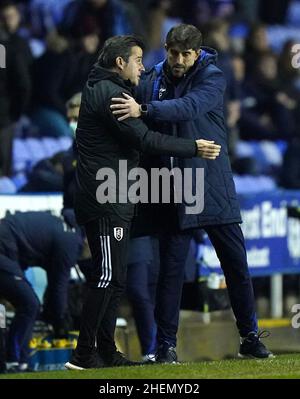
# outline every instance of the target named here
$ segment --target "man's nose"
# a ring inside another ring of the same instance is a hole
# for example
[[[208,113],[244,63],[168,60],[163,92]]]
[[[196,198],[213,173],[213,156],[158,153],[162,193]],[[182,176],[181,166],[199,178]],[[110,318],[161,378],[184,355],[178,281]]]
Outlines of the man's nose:
[[[183,55],[182,54],[178,54],[176,61],[176,63],[181,65],[182,63],[183,65]]]
[[[140,71],[145,71],[145,68],[143,64],[142,64],[140,69],[142,70]]]

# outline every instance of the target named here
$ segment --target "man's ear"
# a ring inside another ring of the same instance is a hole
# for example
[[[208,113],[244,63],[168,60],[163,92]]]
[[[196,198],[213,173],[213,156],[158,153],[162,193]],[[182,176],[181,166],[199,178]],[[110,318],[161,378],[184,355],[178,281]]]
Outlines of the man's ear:
[[[165,43],[164,47],[166,51],[168,51],[168,47],[166,43]]]
[[[124,68],[124,60],[123,58],[119,56],[119,57],[116,58],[116,65],[119,69],[123,70]]]

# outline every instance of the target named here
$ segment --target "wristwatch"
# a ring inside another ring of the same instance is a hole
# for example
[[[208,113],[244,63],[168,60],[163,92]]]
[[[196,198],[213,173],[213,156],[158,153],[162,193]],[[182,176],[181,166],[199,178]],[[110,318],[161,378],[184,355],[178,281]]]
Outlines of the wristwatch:
[[[141,104],[140,107],[141,116],[144,117],[142,116],[147,116],[148,112],[148,105],[146,104]]]

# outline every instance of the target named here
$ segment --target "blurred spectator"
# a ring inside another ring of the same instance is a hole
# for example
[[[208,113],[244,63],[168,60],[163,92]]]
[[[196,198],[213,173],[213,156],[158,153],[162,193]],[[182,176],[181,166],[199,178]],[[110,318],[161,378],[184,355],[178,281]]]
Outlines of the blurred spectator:
[[[0,176],[10,176],[11,172],[12,154],[12,145],[14,134],[14,124],[26,110],[29,104],[31,89],[31,82],[28,69],[22,53],[18,52],[18,47],[11,41],[11,35],[0,27],[0,43],[5,46],[6,68],[0,68]]]
[[[232,62],[233,72],[235,79],[238,83],[240,87],[242,85],[245,79],[245,62],[242,56],[237,54],[233,54],[232,58]]]
[[[52,157],[48,159],[44,159],[38,162],[33,168],[29,174],[27,184],[23,186],[20,192],[57,192],[63,190],[63,160],[66,152],[59,152]]]
[[[293,140],[289,145],[285,153],[281,172],[280,181],[281,186],[287,189],[300,189],[300,138],[298,137]]]
[[[230,38],[230,43],[232,51],[234,54],[242,56],[244,54],[245,50],[245,44],[246,38],[248,34],[249,28],[247,24],[242,22],[237,21],[236,23],[232,23],[230,26],[229,34]]]
[[[64,215],[65,210],[69,209],[73,209],[74,205],[75,179],[75,170],[77,162],[77,153],[75,140],[70,148],[65,154],[63,161],[63,209],[62,214]],[[75,136],[81,101],[81,93],[77,93],[66,103],[67,111],[67,117],[71,128]]]
[[[70,91],[70,81],[72,77],[72,69],[74,66],[69,49],[69,44],[66,38],[54,31],[47,35],[47,51],[38,59],[34,63],[34,108],[32,116],[32,122],[39,128],[41,136],[52,136],[56,137],[63,136],[70,136],[73,134],[69,127],[66,117],[66,109],[65,104],[68,98],[68,94]]]
[[[265,1],[260,1],[260,8],[259,10],[260,14],[260,18],[264,23],[271,24],[282,24],[285,22],[288,9],[291,2],[291,0],[263,0]]]
[[[229,23],[221,19],[215,19],[207,25],[204,39],[204,43],[208,46],[216,49],[218,53],[217,65],[223,72],[225,76],[227,84],[224,98],[225,110],[225,117],[229,131],[229,149],[231,156],[234,151],[235,143],[238,138],[238,134],[236,129],[237,123],[240,117],[241,98],[240,83],[236,78],[234,73],[230,41],[229,32]]]
[[[233,15],[235,9],[234,6],[234,0],[186,0],[180,2],[180,11],[179,15],[181,15],[185,23],[193,24],[202,30],[203,26],[207,23],[213,18],[219,18],[226,19]]]
[[[295,131],[295,120],[293,111],[294,103],[285,102],[287,96],[281,89],[278,78],[277,62],[277,58],[271,51],[256,57],[256,64],[253,68],[252,74],[247,78],[243,88],[243,96],[241,117],[239,121],[240,135],[242,139],[256,139],[261,140],[265,139],[269,140],[278,139],[289,139]]]
[[[30,0],[27,9],[27,18],[30,26],[31,34],[35,37],[42,39],[50,32],[55,29],[57,25],[61,23],[63,16],[64,8],[73,0]]]
[[[266,26],[259,23],[257,23],[252,25],[248,34],[245,44],[245,50],[244,57],[246,65],[246,76],[250,76],[256,64],[257,59],[260,55],[265,53],[271,51],[271,49],[268,40]]]
[[[134,4],[131,4],[125,1],[115,0],[76,0],[67,5],[64,14],[62,22],[62,27],[71,37],[76,38],[82,37],[83,34],[88,31],[97,31],[102,45],[107,38],[116,35],[120,35],[133,33],[137,35],[144,36],[144,27],[140,16]]]
[[[300,115],[300,68],[294,68],[292,64],[292,60],[293,54],[291,50],[296,41],[288,40],[284,45],[281,52],[279,56],[278,65],[278,73],[279,81],[282,93],[279,99],[285,107],[289,108],[295,119],[294,125],[295,127],[294,135],[299,137]]]
[[[32,64],[33,59],[31,51],[29,45],[28,41],[19,34],[21,23],[21,14],[17,5],[12,1],[8,0],[1,2],[0,7],[0,22],[4,30],[9,34],[11,46],[15,47],[14,48],[22,58],[23,62],[30,68]]]
[[[72,74],[70,78],[70,86],[68,92],[69,97],[77,93],[82,91],[87,79],[93,65],[97,59],[99,47],[99,38],[96,31],[86,31],[82,36],[75,41],[72,48],[71,53],[71,63],[70,74]]]
[[[181,18],[174,18],[174,4],[169,0],[155,0],[150,3],[149,15],[148,19],[149,23],[148,30],[148,38],[147,42],[148,50],[145,55],[143,62],[146,68],[149,68],[161,61],[166,57],[165,46],[165,38],[167,33],[172,27],[181,22]]]
[[[248,1],[250,0],[236,0],[236,11],[240,19],[241,19],[248,22],[248,23],[252,23],[256,22],[259,18],[258,19],[259,7],[259,0],[251,0],[251,2]]]
[[[76,131],[79,113],[81,101],[81,96],[82,98],[81,92],[78,92],[72,96],[67,102],[66,104],[67,112],[67,118],[69,122],[71,128],[74,135]]]
[[[292,58],[294,54],[292,51],[292,47],[297,43],[293,40],[288,40],[284,45],[281,52],[279,56],[278,65],[278,69],[279,79],[281,84],[292,96],[296,96],[299,101],[300,97],[300,69],[294,68],[292,62]]]
[[[127,0],[128,2],[129,3],[134,4],[137,9],[138,9],[143,21],[145,21],[149,16],[149,9],[153,0]],[[172,3],[174,3],[178,0],[173,0]]]

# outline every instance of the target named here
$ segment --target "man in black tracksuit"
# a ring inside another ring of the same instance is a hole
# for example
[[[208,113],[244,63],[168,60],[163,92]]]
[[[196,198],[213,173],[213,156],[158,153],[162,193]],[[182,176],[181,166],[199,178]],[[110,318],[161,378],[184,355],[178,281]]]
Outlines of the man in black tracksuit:
[[[104,364],[108,366],[133,365],[116,350],[114,338],[117,310],[126,281],[127,246],[131,221],[134,215],[134,205],[128,201],[128,189],[123,189],[123,179],[119,180],[119,160],[126,163],[128,171],[138,166],[140,152],[192,158],[198,156],[214,159],[219,155],[220,146],[204,140],[174,138],[170,136],[151,131],[141,120],[130,118],[124,122],[118,122],[116,117],[110,111],[111,98],[119,96],[124,92],[130,95],[134,86],[138,85],[140,76],[144,68],[142,63],[143,43],[131,36],[117,36],[107,40],[83,90],[80,112],[76,134],[76,139],[78,150],[77,177],[77,187],[75,195],[75,211],[78,223],[84,224],[94,263],[94,271],[89,282],[90,288],[83,308],[80,332],[77,347],[70,361],[65,366],[71,369],[81,369],[99,367]],[[103,196],[99,195],[99,180],[106,180],[99,175],[107,168],[116,173],[116,186],[108,185],[107,191],[115,191],[116,199],[108,202],[103,201]],[[122,188],[118,189],[120,183]]]
[[[54,216],[47,212],[20,212],[13,215],[9,215],[0,221],[0,297],[5,298],[15,307],[15,316],[9,329],[7,362],[13,367],[18,368],[20,364],[26,364],[28,360],[28,343],[32,335],[34,323],[39,312],[40,308],[39,300],[29,282],[25,277],[24,270],[31,266],[40,266],[47,272],[47,288],[48,298],[45,313],[49,322],[54,326],[54,333],[57,337],[66,332],[65,318],[67,311],[67,299],[70,270],[76,263],[82,253],[84,246],[84,241],[81,228],[71,229],[65,224],[61,218]]]

